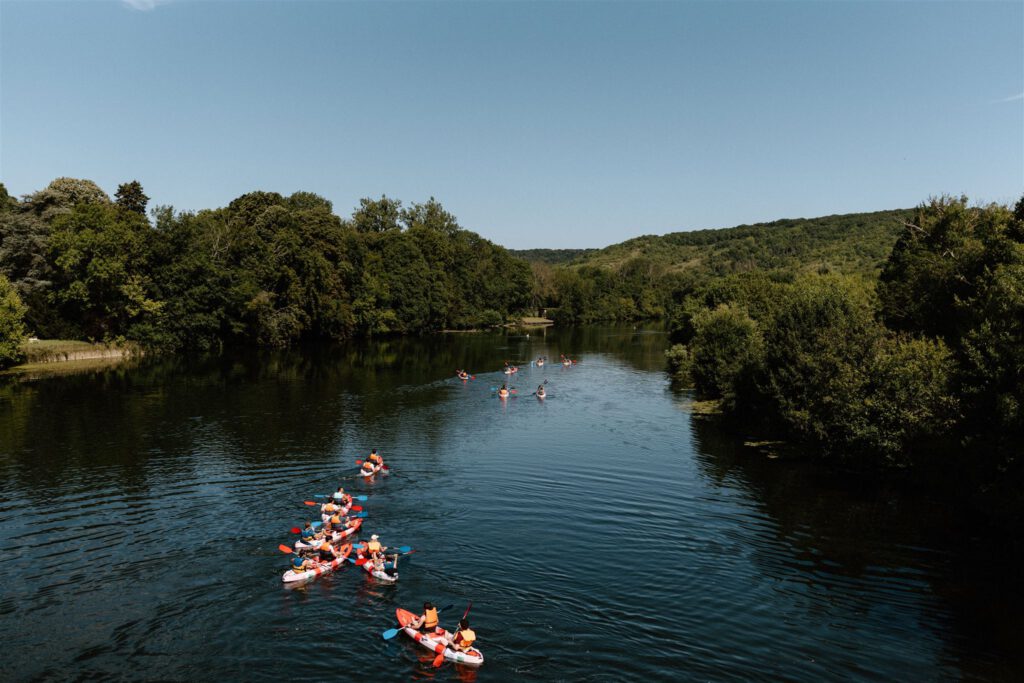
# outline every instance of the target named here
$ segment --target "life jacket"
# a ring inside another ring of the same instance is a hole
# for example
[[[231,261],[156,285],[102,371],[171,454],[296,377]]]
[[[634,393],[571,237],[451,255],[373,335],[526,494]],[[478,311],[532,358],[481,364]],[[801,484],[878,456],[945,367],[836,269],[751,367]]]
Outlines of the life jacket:
[[[303,529],[301,533],[301,537],[303,540],[307,540],[311,538],[316,534],[315,530],[311,528],[306,528],[308,529]]]
[[[338,506],[333,503],[327,503],[324,507],[324,512],[328,513],[332,513],[338,510],[340,506]]]
[[[371,454],[368,459],[372,461],[377,464],[380,464],[382,461],[382,457],[379,455],[375,454]]]
[[[432,608],[425,611],[425,618],[423,624],[423,628],[430,629],[435,629],[438,623],[438,614],[436,608]]]
[[[330,525],[341,525],[342,521],[339,514],[336,511],[330,519]]]
[[[475,633],[470,629],[468,628],[457,632],[456,643],[460,649],[465,651],[470,649],[475,639]]]
[[[304,563],[304,558],[297,556],[295,556],[292,561],[292,568],[295,572],[301,571]]]
[[[366,553],[372,553],[381,552],[382,547],[379,541],[372,540],[367,544]]]

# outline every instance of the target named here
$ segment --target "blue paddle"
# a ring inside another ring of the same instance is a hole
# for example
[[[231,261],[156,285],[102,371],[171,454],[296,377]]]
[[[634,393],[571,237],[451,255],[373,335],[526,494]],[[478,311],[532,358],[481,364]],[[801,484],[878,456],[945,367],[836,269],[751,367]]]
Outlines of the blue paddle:
[[[358,500],[365,503],[368,499],[368,495],[358,495],[356,496],[352,496],[353,500]],[[329,498],[333,496],[333,494],[316,494],[311,497],[318,498]]]
[[[382,634],[383,639],[388,640],[394,638],[401,630],[401,628],[393,628],[385,631]],[[438,614],[454,606],[450,604],[443,607],[437,609]]]

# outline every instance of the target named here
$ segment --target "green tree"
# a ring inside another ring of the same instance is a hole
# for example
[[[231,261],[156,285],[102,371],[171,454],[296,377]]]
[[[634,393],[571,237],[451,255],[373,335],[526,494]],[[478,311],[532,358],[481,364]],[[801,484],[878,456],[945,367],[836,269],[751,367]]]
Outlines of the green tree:
[[[352,215],[351,223],[355,230],[362,233],[380,233],[401,230],[402,226],[400,222],[402,218],[401,202],[382,195],[379,200],[372,200],[368,198],[361,199],[359,208]]]
[[[142,185],[136,180],[126,183],[120,184],[115,194],[116,200],[116,204],[126,210],[134,212],[145,216],[149,197],[144,193]]]
[[[151,247],[149,226],[144,217],[134,213],[119,211],[111,204],[79,203],[70,213],[56,218],[49,242],[49,256],[55,278],[50,297],[66,319],[76,325],[81,336],[97,339],[110,339],[128,334],[130,325],[159,314],[162,304],[151,297],[150,267],[148,260]]]
[[[15,289],[7,279],[0,274],[0,368],[6,367],[21,360],[20,347],[26,336],[25,328],[23,320],[26,309],[22,303]]]
[[[712,310],[706,310],[695,318],[695,334],[688,347],[691,358],[690,368],[695,388],[701,396],[711,398],[723,398],[727,409],[734,408],[737,395],[748,390],[754,375],[763,365],[764,345],[757,324],[743,309],[723,304]]]

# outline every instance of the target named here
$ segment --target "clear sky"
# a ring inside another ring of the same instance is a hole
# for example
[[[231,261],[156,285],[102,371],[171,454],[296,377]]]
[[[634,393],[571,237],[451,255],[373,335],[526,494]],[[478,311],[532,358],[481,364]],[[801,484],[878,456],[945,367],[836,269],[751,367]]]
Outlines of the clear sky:
[[[968,194],[972,200],[1012,203],[1024,192],[1024,1],[1008,2],[160,2],[0,2],[0,178],[14,195],[35,191],[57,176],[90,177],[112,194],[120,182],[138,178],[154,203],[190,209],[219,207],[248,190],[313,191],[333,201],[338,214],[348,215],[361,197],[385,194],[409,202],[435,197],[468,228],[512,248],[605,246],[634,236],[796,217],[913,206],[934,194]]]

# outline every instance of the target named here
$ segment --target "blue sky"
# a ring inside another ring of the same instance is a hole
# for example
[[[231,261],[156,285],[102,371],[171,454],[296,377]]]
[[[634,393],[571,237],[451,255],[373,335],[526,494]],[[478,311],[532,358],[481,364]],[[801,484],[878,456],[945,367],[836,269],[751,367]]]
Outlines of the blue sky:
[[[12,194],[26,194],[63,175],[93,179],[112,194],[118,183],[137,178],[155,203],[186,209],[217,207],[252,189],[318,192],[346,216],[363,196],[389,195],[410,203],[435,196],[468,228],[512,248],[605,246],[634,236],[796,217],[913,206],[934,194],[966,194],[974,200],[1013,203],[1024,190],[1024,2],[550,2],[23,2],[0,0],[0,178]]]

